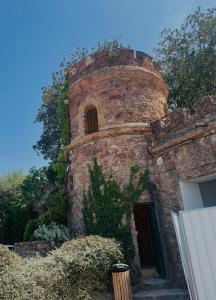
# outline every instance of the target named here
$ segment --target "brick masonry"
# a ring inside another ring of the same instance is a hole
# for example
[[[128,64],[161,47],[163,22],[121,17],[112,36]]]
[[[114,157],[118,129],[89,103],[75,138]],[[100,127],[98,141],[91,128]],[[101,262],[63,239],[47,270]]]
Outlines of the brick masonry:
[[[183,283],[184,279],[171,217],[171,211],[178,211],[184,208],[180,190],[179,180],[187,180],[216,172],[216,102],[214,98],[209,96],[203,98],[201,102],[195,107],[193,115],[183,108],[167,115],[167,88],[161,78],[158,66],[152,60],[148,55],[128,49],[122,49],[117,56],[113,57],[108,52],[104,51],[82,61],[68,72],[70,85],[69,93],[70,101],[70,117],[71,141],[68,148],[71,165],[68,175],[68,189],[70,201],[70,224],[77,233],[82,233],[84,229],[82,214],[82,197],[84,189],[88,187],[88,166],[92,163],[93,157],[97,158],[107,175],[111,173],[123,186],[128,182],[130,165],[134,160],[142,169],[148,164],[150,170],[153,189],[141,197],[140,201],[154,201],[158,216],[167,277],[179,283]],[[92,134],[86,135],[85,114],[87,109],[92,106],[97,107],[99,131]]]

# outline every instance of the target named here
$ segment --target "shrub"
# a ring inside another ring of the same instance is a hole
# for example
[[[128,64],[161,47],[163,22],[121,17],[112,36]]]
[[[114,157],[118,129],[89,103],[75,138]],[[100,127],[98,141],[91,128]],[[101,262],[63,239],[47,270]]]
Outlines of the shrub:
[[[14,263],[12,267],[6,269],[4,276],[0,277],[1,288],[0,291],[0,299],[5,300],[13,299],[26,300],[32,299],[33,300],[53,300],[62,299],[56,293],[55,285],[58,286],[58,280],[60,281],[62,277],[59,273],[57,269],[52,265],[50,261],[50,257],[45,258],[41,258],[22,259],[18,262]]]
[[[107,179],[102,168],[98,163],[96,159],[94,159],[93,164],[89,169],[89,174],[90,180],[87,192],[84,192],[83,205],[83,214],[86,234],[92,234],[115,239],[121,242],[126,262],[130,265],[134,258],[135,252],[130,224],[133,211],[133,207],[149,184],[149,172],[147,168],[142,173],[134,162],[130,168],[130,177],[127,186],[121,187],[120,183],[110,175]]]
[[[18,261],[18,257],[14,252],[10,251],[9,250],[6,246],[0,244],[0,274],[4,271],[6,267],[13,265],[15,261]]]
[[[47,225],[44,224],[42,225],[36,230],[35,231],[33,235],[35,239],[40,240],[52,241],[56,244],[64,242],[69,240],[71,236],[70,231],[66,226],[60,224],[60,225],[57,224],[53,222]]]
[[[51,252],[57,264],[60,264],[66,275],[64,282],[69,288],[72,299],[91,299],[93,294],[108,286],[111,281],[111,266],[115,263],[123,261],[123,255],[120,249],[119,243],[111,239],[94,236],[89,236],[87,237],[77,238],[63,244],[61,248]]]
[[[35,231],[39,226],[39,222],[40,223],[38,219],[30,219],[27,224],[25,228],[24,234],[23,236],[23,240],[25,241],[29,241],[33,239],[33,235]]]
[[[72,240],[63,244],[61,248],[53,251],[45,258],[40,257],[28,259],[21,259],[10,263],[10,268],[5,267],[5,272],[4,276],[0,276],[0,299],[6,300],[11,299],[15,299],[26,300],[30,299],[34,300],[38,299],[43,300],[67,300],[71,299],[76,300],[85,300],[92,299],[96,293],[109,284],[111,277],[111,265],[123,260],[123,256],[118,243],[110,239],[93,236],[88,236]],[[9,253],[3,247],[3,252]]]

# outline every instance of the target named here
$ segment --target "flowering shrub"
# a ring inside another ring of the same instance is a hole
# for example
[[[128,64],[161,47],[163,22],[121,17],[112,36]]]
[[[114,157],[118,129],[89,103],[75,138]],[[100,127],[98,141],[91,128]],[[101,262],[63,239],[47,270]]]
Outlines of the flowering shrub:
[[[0,278],[6,272],[7,268],[14,264],[15,262],[19,261],[19,257],[14,253],[11,251],[5,246],[0,244]]]
[[[111,277],[111,266],[115,263],[123,261],[123,255],[117,242],[111,239],[94,236],[90,236],[82,238],[78,238],[63,244],[61,248],[52,252],[56,263],[60,264],[63,269],[67,279],[67,285],[71,288],[70,293],[73,299],[91,299],[91,295],[95,292],[103,289],[110,283]],[[89,296],[87,297],[87,292]]]
[[[3,275],[0,272],[0,299],[6,300],[11,299],[30,300],[28,299],[37,300],[67,300],[71,299],[76,300],[87,300],[94,299],[94,295],[106,287],[110,283],[111,277],[111,265],[123,260],[123,256],[118,243],[114,240],[95,236],[88,236],[75,239],[65,243],[58,249],[53,251],[45,258],[39,257],[28,259],[21,259],[15,260],[8,268],[5,264],[5,271]]]
[[[6,246],[0,244],[0,269],[1,269],[6,266],[11,265],[14,261],[15,260],[18,258],[16,254],[14,252],[10,251],[9,250]]]

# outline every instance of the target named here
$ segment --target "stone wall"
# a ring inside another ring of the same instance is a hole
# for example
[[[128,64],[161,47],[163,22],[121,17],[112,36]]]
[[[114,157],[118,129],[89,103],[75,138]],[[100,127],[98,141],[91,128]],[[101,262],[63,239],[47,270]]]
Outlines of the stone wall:
[[[151,168],[152,180],[156,185],[158,196],[159,209],[158,211],[164,244],[164,250],[168,266],[169,277],[174,278],[179,282],[183,282],[184,278],[175,235],[174,228],[171,216],[171,211],[177,212],[184,209],[180,186],[180,181],[189,181],[196,178],[216,173],[216,102],[214,97],[207,96],[203,98],[195,107],[194,114],[185,113],[185,110],[179,110],[160,120],[153,124],[153,128],[156,138],[154,145],[150,150],[153,156]]]
[[[24,258],[28,257],[32,257],[36,255],[45,256],[49,253],[48,252],[52,250],[53,248],[53,247],[50,242],[44,241],[33,241],[31,242],[25,242],[17,243],[16,242],[14,251],[20,256]]]

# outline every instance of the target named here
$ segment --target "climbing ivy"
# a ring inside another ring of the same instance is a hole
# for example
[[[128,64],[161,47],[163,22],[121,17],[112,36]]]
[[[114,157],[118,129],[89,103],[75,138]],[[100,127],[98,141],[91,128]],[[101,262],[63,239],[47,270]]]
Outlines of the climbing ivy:
[[[61,143],[62,146],[67,146],[69,143],[69,137],[70,139],[69,132],[69,109],[68,90],[68,79],[66,75],[63,83],[59,91],[59,94],[57,98],[57,118],[60,131]]]
[[[130,175],[128,185],[123,189],[117,181],[111,175],[106,179],[101,166],[98,164],[96,158],[94,161],[93,166],[89,168],[90,181],[88,191],[84,192],[83,205],[83,212],[86,234],[94,234],[106,237],[115,238],[121,242],[125,256],[125,260],[130,264],[134,257],[134,248],[130,226],[131,216],[133,212],[133,207],[143,192],[148,187],[149,179],[149,174],[148,169],[140,173],[137,165],[133,163],[130,169]]]

